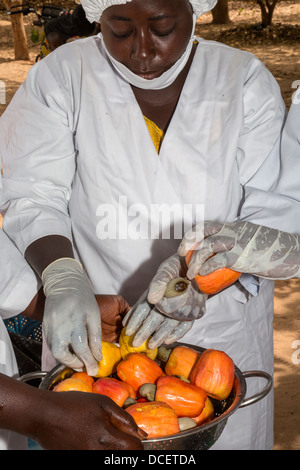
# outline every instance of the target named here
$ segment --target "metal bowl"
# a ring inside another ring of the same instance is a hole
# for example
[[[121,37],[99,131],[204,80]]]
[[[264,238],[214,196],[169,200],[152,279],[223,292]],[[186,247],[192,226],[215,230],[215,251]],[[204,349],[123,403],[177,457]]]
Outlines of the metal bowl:
[[[263,398],[270,392],[273,383],[272,378],[267,372],[256,370],[252,371],[242,372],[235,366],[235,378],[233,388],[231,394],[227,399],[222,401],[212,400],[215,408],[215,418],[211,421],[198,427],[166,437],[144,440],[143,445],[145,450],[208,450],[217,440],[223,431],[228,419],[237,409],[245,407],[257,402]],[[25,375],[19,378],[20,381],[25,382],[36,379],[41,379],[39,389],[52,390],[55,385],[73,374],[74,370],[63,365],[59,364],[49,372],[33,372]],[[267,380],[266,386],[260,391],[254,395],[245,399],[247,388],[246,383],[246,379],[251,377],[261,377]],[[174,343],[165,347],[172,349],[179,345],[189,347],[201,353],[206,350],[200,347],[184,343]]]

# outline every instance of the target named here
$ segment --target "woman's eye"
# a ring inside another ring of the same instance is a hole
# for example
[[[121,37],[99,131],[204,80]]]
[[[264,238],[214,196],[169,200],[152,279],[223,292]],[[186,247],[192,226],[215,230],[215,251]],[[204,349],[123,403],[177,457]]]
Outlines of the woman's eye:
[[[131,34],[131,32],[124,32],[120,33],[122,32],[118,33],[113,31],[113,35],[117,38],[126,38],[130,36]]]
[[[161,37],[167,36],[171,34],[173,32],[174,28],[173,26],[172,28],[165,31],[163,31],[153,30],[153,33],[158,36]]]

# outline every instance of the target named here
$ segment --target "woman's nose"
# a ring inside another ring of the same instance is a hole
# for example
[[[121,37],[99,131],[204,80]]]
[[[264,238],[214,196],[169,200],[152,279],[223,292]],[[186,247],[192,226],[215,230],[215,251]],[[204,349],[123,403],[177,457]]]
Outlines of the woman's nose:
[[[131,55],[131,59],[142,62],[145,62],[150,59],[154,58],[156,54],[154,45],[150,34],[144,31],[136,32],[132,46]]]

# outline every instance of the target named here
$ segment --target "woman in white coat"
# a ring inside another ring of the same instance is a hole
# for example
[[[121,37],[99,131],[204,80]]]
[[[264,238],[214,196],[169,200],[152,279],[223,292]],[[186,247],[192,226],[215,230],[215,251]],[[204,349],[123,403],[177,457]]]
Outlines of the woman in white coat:
[[[281,229],[288,217],[287,212],[279,219],[272,205],[264,207],[266,195],[275,185],[280,175],[279,138],[286,113],[277,83],[261,62],[252,55],[223,45],[193,37],[195,18],[215,5],[215,1],[189,0],[152,0],[146,3],[141,0],[85,0],[83,6],[90,21],[101,22],[101,34],[59,48],[33,68],[1,119],[1,150],[4,156],[5,229],[43,281],[46,298],[44,321],[45,335],[52,353],[57,360],[75,368],[85,367],[92,374],[101,355],[101,328],[93,293],[120,294],[133,304],[147,288],[160,263],[175,252],[183,234],[181,225],[192,226],[200,220],[232,221],[239,217]],[[179,312],[182,318],[165,318],[163,341],[183,337],[186,342],[225,350],[241,370],[260,369],[273,372],[272,325],[273,284],[269,280],[260,284],[251,276],[245,276],[231,287],[207,300],[199,292],[193,291],[188,319],[184,308]],[[235,413],[215,447],[229,449],[271,449],[273,444],[272,395],[262,401]],[[205,309],[207,313],[193,324],[191,318],[201,317]],[[256,216],[258,200],[260,212]],[[294,220],[293,232],[298,222]]]

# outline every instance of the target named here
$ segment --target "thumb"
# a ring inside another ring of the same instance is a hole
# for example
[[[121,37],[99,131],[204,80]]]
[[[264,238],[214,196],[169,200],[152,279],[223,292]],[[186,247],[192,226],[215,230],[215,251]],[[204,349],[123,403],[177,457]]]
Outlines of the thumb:
[[[87,324],[88,342],[94,357],[97,361],[101,361],[102,357],[102,340],[101,319],[100,315],[97,311],[97,314],[92,313],[91,315],[87,316]]]
[[[147,433],[140,428],[138,426],[131,415],[124,410],[113,403],[109,405],[105,403],[103,406],[104,411],[108,414],[109,420],[113,427],[124,433],[131,435],[140,439],[144,439],[147,437]]]
[[[150,284],[147,299],[149,303],[154,305],[160,301],[164,295],[168,283],[174,278],[178,277],[181,267],[181,262],[179,257],[177,253],[176,253],[163,262],[162,262],[157,271]]]
[[[149,287],[149,289],[147,299],[149,303],[154,305],[160,301],[164,295],[168,282],[167,278],[163,281],[161,280],[157,280],[154,278],[151,283]]]
[[[210,274],[215,271],[227,267],[228,261],[227,257],[227,253],[220,253],[216,254],[207,260],[201,267],[199,271],[199,274],[203,276],[206,275]]]

